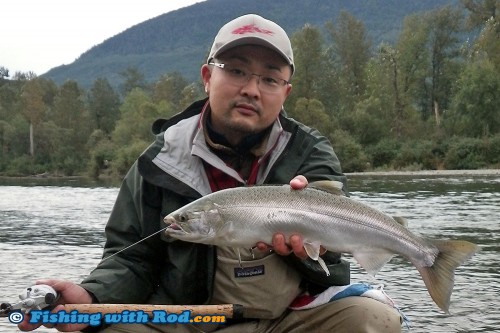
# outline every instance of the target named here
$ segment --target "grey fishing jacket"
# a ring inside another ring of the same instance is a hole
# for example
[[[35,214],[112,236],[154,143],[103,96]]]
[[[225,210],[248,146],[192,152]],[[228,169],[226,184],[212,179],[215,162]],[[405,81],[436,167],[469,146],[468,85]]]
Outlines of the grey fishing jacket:
[[[146,239],[107,260],[103,260],[80,284],[93,295],[95,302],[104,303],[191,304],[208,304],[211,298],[216,264],[216,247],[166,239],[161,233],[148,237],[164,227],[163,218],[169,213],[211,192],[203,167],[202,159],[226,172],[231,172],[206,147],[199,135],[200,114],[207,100],[202,100],[194,103],[183,112],[167,120],[159,120],[152,126],[157,139],[136,161],[124,179],[105,230],[106,240],[103,257],[107,257],[141,240]],[[309,181],[324,180],[336,180],[346,183],[345,177],[341,172],[340,164],[329,142],[315,130],[288,118],[282,113],[272,129],[265,166],[259,169],[257,184],[287,184],[295,175],[305,175]],[[312,288],[324,288],[333,285],[344,285],[349,283],[349,264],[341,259],[339,254],[329,253],[323,256],[332,274],[328,277],[318,263],[310,259],[302,261],[294,256],[282,257],[293,266],[303,275],[304,284]]]

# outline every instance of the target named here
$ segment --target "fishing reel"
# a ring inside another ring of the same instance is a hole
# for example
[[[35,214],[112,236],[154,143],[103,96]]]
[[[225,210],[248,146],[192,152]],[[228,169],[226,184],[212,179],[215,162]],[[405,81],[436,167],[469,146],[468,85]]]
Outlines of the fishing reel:
[[[45,309],[54,305],[58,298],[57,292],[51,287],[47,285],[34,285],[23,290],[23,291],[19,296],[20,301],[13,303],[0,303],[0,317],[4,317],[8,316],[11,312],[19,312],[26,313],[32,310],[40,310]]]

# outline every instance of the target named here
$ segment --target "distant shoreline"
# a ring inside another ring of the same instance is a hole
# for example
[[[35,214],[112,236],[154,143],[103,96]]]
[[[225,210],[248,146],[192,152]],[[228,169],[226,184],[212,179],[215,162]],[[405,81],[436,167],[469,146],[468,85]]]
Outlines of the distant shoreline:
[[[346,173],[345,175],[349,177],[354,176],[496,176],[500,176],[500,169],[479,169],[475,170],[430,170],[408,171],[372,171],[360,172]]]
[[[389,171],[370,171],[346,173],[344,174],[348,177],[385,176],[444,176],[500,176],[500,169],[478,169],[474,170],[430,170],[408,171],[399,171],[395,170]],[[0,179],[9,180],[13,180],[17,179],[22,180],[92,180],[88,177],[84,176],[65,176],[55,175],[48,173],[40,175],[22,176],[4,176],[0,175]],[[123,178],[104,177],[100,177],[99,180],[94,180],[92,181],[111,181],[120,182]]]

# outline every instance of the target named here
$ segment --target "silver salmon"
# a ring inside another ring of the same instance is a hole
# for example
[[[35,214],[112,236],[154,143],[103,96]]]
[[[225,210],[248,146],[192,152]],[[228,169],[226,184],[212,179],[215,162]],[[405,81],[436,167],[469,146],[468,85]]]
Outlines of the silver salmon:
[[[168,227],[165,232],[169,236],[183,241],[239,248],[250,248],[260,241],[270,244],[274,233],[281,233],[288,237],[293,234],[301,234],[307,254],[313,259],[318,261],[327,270],[319,255],[320,244],[329,251],[343,253],[350,253],[361,266],[370,274],[374,275],[396,254],[406,257],[418,270],[432,299],[444,311],[448,313],[451,296],[454,284],[454,271],[478,250],[478,246],[470,242],[459,240],[440,240],[424,238],[413,234],[402,224],[400,219],[392,217],[372,207],[342,195],[342,183],[330,181],[321,181],[310,184],[303,190],[292,190],[289,185],[240,187],[218,191],[203,197],[169,214],[164,220]]]

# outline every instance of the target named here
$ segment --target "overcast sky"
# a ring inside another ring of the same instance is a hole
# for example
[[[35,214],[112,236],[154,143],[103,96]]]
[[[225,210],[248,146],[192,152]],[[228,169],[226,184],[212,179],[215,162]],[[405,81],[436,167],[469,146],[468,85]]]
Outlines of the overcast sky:
[[[204,0],[3,0],[0,6],[1,10],[0,23],[0,67],[6,67],[11,77],[18,71],[26,72],[32,71],[38,75],[43,74],[52,68],[64,64],[70,64],[83,53],[94,46],[130,27],[149,19],[182,7],[186,7]]]

